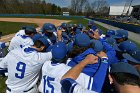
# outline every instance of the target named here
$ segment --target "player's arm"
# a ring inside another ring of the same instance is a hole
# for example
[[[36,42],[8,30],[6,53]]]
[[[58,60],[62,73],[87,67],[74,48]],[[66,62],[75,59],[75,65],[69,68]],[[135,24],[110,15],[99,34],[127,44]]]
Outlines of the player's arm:
[[[28,39],[27,40],[27,41],[25,45],[25,46],[28,45],[32,45],[30,46],[34,45],[34,43],[32,39],[30,38]]]
[[[62,30],[64,29],[58,29],[57,32],[57,41],[62,41]]]
[[[118,61],[116,57],[116,53],[114,48],[108,44],[105,40],[101,39],[99,39],[102,43],[104,47],[105,51],[106,49],[106,55],[107,53],[109,65],[113,63],[119,62]]]
[[[96,93],[98,92],[88,90],[79,85],[76,81],[70,78],[66,78],[62,80],[61,81],[61,86],[62,84],[61,92],[64,93]]]
[[[98,62],[98,57],[93,55],[94,54],[89,54],[89,56],[88,54],[84,60],[83,60],[78,64],[74,67],[69,70],[62,78],[62,79],[69,78],[76,80],[82,71],[84,67],[88,64],[94,64]]]
[[[101,60],[101,64],[97,72],[96,73],[93,78],[93,82],[92,89],[93,90],[100,93],[105,79],[107,72],[106,74],[108,66],[108,61],[107,54],[103,52],[99,52],[97,55],[99,56]]]
[[[61,89],[62,93],[97,93],[93,91],[90,91],[81,87],[82,86],[78,85],[76,81],[75,81],[78,77],[82,71],[84,67],[88,64],[94,64],[98,62],[98,57],[95,57],[95,56],[91,54],[89,55],[77,65],[69,70],[65,75],[64,73],[64,77],[63,75],[61,82],[62,88]]]

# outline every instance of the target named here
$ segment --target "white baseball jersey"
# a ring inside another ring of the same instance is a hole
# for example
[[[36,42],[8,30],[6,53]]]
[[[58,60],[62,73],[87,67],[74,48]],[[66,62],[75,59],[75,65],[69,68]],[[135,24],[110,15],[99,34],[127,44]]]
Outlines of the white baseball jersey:
[[[61,82],[62,88],[61,87],[62,93],[96,93],[98,92],[87,90],[89,89],[86,89],[81,86],[74,80],[70,78],[65,78],[67,79],[63,79]]]
[[[64,64],[56,64],[49,62],[45,62],[42,68],[42,79],[43,83],[42,81],[43,90],[40,92],[47,93],[61,93],[61,86],[60,81],[62,77],[67,71],[71,69],[72,68]],[[90,77],[85,74],[81,73],[77,80],[76,80],[83,88],[91,90],[92,85],[93,81],[93,78]]]
[[[37,82],[39,77],[39,73],[41,69],[41,68],[44,63],[45,62],[49,60],[51,60],[52,56],[51,52],[45,53],[38,52],[34,49],[29,46],[25,46],[27,47],[15,49],[9,52],[5,58],[3,59],[1,63],[5,63],[2,65],[1,64],[2,68],[6,68],[7,66],[8,70],[8,79],[6,81],[7,87],[10,88],[12,92],[10,93],[24,93],[22,92],[30,89],[35,86]]]
[[[89,90],[84,88],[78,84],[74,87],[73,93],[97,93],[97,92]]]
[[[25,36],[24,33],[25,33],[24,30],[22,30],[16,34],[12,39],[9,46],[8,50],[10,51],[16,48],[21,48],[28,45],[33,45],[34,44],[32,39],[28,36]]]
[[[16,36],[21,35],[25,35],[25,30],[20,30],[14,35]]]

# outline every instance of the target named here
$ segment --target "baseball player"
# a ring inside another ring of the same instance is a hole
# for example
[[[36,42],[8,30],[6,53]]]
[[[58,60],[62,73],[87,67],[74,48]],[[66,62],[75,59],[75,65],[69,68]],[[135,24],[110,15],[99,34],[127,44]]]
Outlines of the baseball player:
[[[128,35],[129,35],[127,30],[119,29],[121,30],[116,30],[115,34],[116,35],[112,37],[115,39],[116,39],[116,41],[118,44],[124,41],[128,40]]]
[[[36,84],[38,80],[39,76],[39,73],[41,68],[45,61],[49,61],[52,57],[52,54],[50,52],[44,53],[46,52],[42,52],[46,49],[44,48],[47,47],[48,43],[45,38],[38,38],[40,39],[36,40],[33,46],[26,46],[22,48],[17,48],[15,49],[10,51],[4,59],[0,63],[0,67],[3,68],[8,68],[8,79],[6,80],[7,90],[6,88],[6,93],[38,93],[38,89]]]
[[[93,59],[92,58],[95,58],[90,55],[89,54],[86,58],[74,67],[72,68],[65,74],[64,75],[62,78],[61,82],[62,88],[61,89],[62,93],[96,93],[98,92],[88,90],[83,88],[84,87],[80,86],[81,85],[77,83],[76,80],[79,76],[83,69],[87,64],[93,64],[97,62],[99,60],[95,59]],[[90,60],[92,60],[91,62],[89,61],[88,63],[88,60],[92,59]],[[91,58],[89,57],[93,57]]]
[[[89,28],[90,30],[91,28],[91,27],[95,25],[93,20],[89,20],[88,24],[87,24]]]
[[[16,36],[21,35],[25,35],[25,30],[27,26],[24,26],[20,29],[22,30],[20,30],[14,35]]]
[[[66,65],[67,58],[66,56],[67,52],[67,48],[66,48],[64,43],[59,43],[53,47],[52,51],[53,59],[52,57],[52,62],[45,62],[45,63],[42,68],[42,80],[43,92],[46,93],[46,92],[51,93],[61,93],[61,88],[60,81],[62,77],[71,67]],[[77,80],[77,81],[83,88],[88,89],[93,91],[97,91],[97,92],[101,90],[102,82],[103,81],[104,81],[103,77],[105,73],[106,75],[106,70],[108,66],[107,61],[104,61],[106,62],[102,64],[100,70],[98,70],[99,73],[94,76],[96,77],[91,77],[83,73],[81,73]],[[94,59],[98,59],[98,57],[93,55],[92,55]],[[101,78],[101,71],[103,76]],[[100,77],[100,82],[98,82],[98,80]],[[96,83],[95,85],[94,87],[94,83]],[[103,55],[105,56],[104,53]],[[58,72],[59,70],[59,74]],[[94,80],[96,81],[93,81]]]
[[[106,38],[107,38],[111,37],[115,35],[115,30],[108,30],[106,33]]]
[[[70,42],[71,40],[70,36],[69,38],[69,33],[70,33],[68,29],[68,24],[67,23],[63,23],[58,27],[58,31],[61,30],[62,32],[61,36],[62,34],[62,40],[60,40],[66,43],[66,44]]]
[[[105,40],[105,38],[103,38],[99,35],[101,35],[99,31],[101,30],[97,30],[99,29],[95,26],[92,26],[92,31],[89,32],[89,37],[90,35],[91,39],[96,39],[102,42],[103,45],[105,50],[106,50],[107,55],[109,59],[108,61],[109,63],[110,64],[118,62],[118,59],[116,57],[116,52],[114,48],[113,49],[111,45],[110,47],[110,43],[109,45]]]
[[[51,45],[55,44],[55,43],[57,40],[57,32],[56,34],[57,29],[56,29],[55,25],[54,25],[50,23],[45,23],[42,28],[42,35],[45,36],[46,39],[49,43]]]
[[[110,73],[110,81],[112,85],[114,85],[116,91],[110,92],[106,92],[109,93],[140,93],[140,82],[139,84],[140,80],[140,75],[135,68],[131,65],[127,63],[121,62],[117,63],[116,63],[111,66]]]
[[[31,26],[26,26],[25,30],[21,32],[23,33],[21,34],[17,33],[12,39],[8,48],[9,52],[10,51],[16,48],[21,48],[28,45],[33,45],[34,44],[32,39],[33,35],[35,35],[37,33],[35,28]],[[25,34],[23,34],[24,31]]]

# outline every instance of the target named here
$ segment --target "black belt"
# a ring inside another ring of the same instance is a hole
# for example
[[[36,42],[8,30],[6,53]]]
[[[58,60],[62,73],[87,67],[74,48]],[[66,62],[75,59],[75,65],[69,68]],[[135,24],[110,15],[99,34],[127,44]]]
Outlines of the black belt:
[[[33,87],[28,90],[22,92],[27,92],[33,89],[35,87]],[[6,89],[10,92],[11,92],[11,90],[8,86]]]

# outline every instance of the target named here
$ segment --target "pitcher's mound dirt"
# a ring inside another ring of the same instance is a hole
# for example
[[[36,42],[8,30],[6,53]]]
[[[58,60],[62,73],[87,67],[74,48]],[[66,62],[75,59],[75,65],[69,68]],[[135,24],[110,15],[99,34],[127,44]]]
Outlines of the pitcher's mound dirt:
[[[71,21],[69,20],[64,20],[50,19],[44,19],[40,18],[42,19],[38,18],[0,18],[0,21],[14,22],[19,22],[30,23],[34,23],[38,25],[39,27],[36,29],[39,30],[41,28],[44,23],[51,23],[55,25],[56,26],[62,25],[61,24],[62,22],[66,22],[66,23]],[[10,40],[14,35],[15,34],[12,34],[4,36],[0,39],[1,42],[6,42]]]

